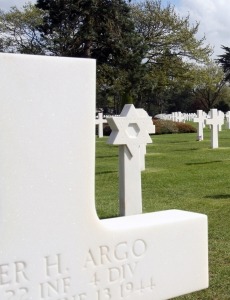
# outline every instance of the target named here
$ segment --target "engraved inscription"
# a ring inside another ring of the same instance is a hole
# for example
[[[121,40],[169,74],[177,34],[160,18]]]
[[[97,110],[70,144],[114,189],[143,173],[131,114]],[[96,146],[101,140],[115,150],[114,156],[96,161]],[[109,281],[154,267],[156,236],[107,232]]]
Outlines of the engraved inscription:
[[[44,260],[44,265],[45,275],[47,279],[45,282],[40,283],[39,290],[40,288],[40,299],[49,299],[53,297],[63,297],[67,295],[68,294],[71,283],[71,279],[68,275],[66,269],[64,272],[64,269],[62,259],[62,255],[60,254],[54,254],[56,255],[48,256],[44,257],[43,262]]]
[[[45,268],[46,272],[45,272],[47,277],[51,277],[54,273],[55,276],[62,273],[61,262],[61,254],[57,254],[52,256],[47,256],[44,258],[45,262]]]
[[[98,250],[93,252],[92,249],[89,249],[86,258],[84,265],[84,268],[92,267],[93,266],[108,265],[108,264],[120,262],[125,261],[130,258],[131,259],[141,258],[145,254],[147,250],[147,246],[144,240],[138,239],[133,242],[131,246],[126,242],[121,242],[114,246],[113,249],[106,245],[99,246]]]
[[[0,286],[8,285],[13,284],[20,284],[29,280],[26,274],[26,263],[22,261],[18,261],[11,264],[4,264],[0,265]]]
[[[148,250],[147,243],[142,239],[137,239],[132,241],[121,241],[112,246],[105,244],[100,245],[94,248],[89,248],[82,263],[82,274],[81,280],[85,283],[85,287],[78,285],[78,278],[75,278],[72,272],[65,262],[65,256],[60,253],[45,256],[41,259],[42,275],[43,281],[37,283],[37,300],[104,300],[131,299],[134,294],[152,293],[153,300],[156,294],[156,287],[153,276],[143,278],[139,276],[139,270]],[[29,288],[30,279],[28,274],[29,266],[24,260],[8,263],[4,263],[0,264],[0,300],[32,300]]]
[[[92,275],[88,288],[87,300],[104,300],[129,299],[136,293],[144,293],[148,292],[152,293],[156,293],[156,286],[153,277],[147,278],[139,278],[138,271],[138,267],[141,267],[141,262],[144,258],[148,250],[147,243],[142,239],[137,239],[132,242],[123,241],[116,244],[112,247],[107,245],[101,245],[94,249],[89,248],[83,265],[84,271]]]
[[[3,299],[10,300],[29,300],[28,296],[29,292],[27,285],[29,281],[29,279],[27,273],[27,266],[26,262],[22,261],[17,261],[12,263],[2,264],[0,266],[0,292],[3,298]]]
[[[134,264],[125,264],[120,267],[112,267],[108,269],[108,280],[110,283],[125,279],[134,275],[137,264],[137,262],[132,263]]]
[[[28,288],[17,288],[19,289],[11,290],[7,290],[5,291],[5,295],[7,300],[29,300],[28,296],[28,292],[29,294]]]
[[[154,282],[153,278],[150,278],[148,282],[144,282],[144,280],[140,280],[140,281],[138,285],[133,284],[135,283],[130,282],[122,284],[121,284],[120,289],[121,295],[120,293],[121,298],[125,298],[124,299],[135,293],[143,293],[148,290],[149,291],[153,291],[156,287],[155,283]]]

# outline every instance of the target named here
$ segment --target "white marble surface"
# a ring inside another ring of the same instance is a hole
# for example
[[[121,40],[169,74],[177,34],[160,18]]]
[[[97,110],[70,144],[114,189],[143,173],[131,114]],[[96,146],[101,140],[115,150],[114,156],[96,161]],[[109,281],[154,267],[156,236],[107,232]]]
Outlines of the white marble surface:
[[[95,211],[94,187],[95,173],[95,61],[82,59],[28,56],[0,54],[0,89],[1,93],[0,128],[0,196],[0,300],[78,300],[163,300],[208,287],[208,266],[207,219],[205,215],[174,210],[99,221]]]

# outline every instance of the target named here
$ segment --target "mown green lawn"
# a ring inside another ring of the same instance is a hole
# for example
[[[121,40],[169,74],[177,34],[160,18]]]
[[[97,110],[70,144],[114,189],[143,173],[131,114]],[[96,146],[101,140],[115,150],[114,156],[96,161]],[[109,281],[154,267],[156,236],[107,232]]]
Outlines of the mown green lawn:
[[[205,128],[204,141],[196,142],[196,134],[184,134],[152,135],[153,144],[148,145],[146,159],[146,169],[142,174],[143,213],[169,209],[179,209],[202,213],[208,215],[209,231],[209,257],[210,279],[210,287],[206,290],[177,298],[181,299],[225,300],[230,299],[230,130],[224,129],[219,134],[219,149],[210,149],[210,130]],[[101,139],[96,138],[96,205],[98,214],[100,218],[105,218],[118,216],[118,148],[115,146],[107,145],[105,141],[109,138],[105,137]]]

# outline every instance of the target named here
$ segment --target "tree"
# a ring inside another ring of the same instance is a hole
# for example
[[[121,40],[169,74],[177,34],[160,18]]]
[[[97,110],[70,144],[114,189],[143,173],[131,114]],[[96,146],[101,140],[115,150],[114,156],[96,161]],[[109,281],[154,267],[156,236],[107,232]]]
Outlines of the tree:
[[[121,65],[126,63],[125,59],[136,59],[133,50],[135,41],[138,37],[134,31],[134,25],[130,17],[130,9],[126,2],[122,0],[88,0],[84,1],[76,0],[37,0],[36,8],[42,9],[45,13],[43,20],[43,25],[39,27],[41,33],[43,37],[47,42],[47,46],[50,52],[56,55],[92,58],[96,58],[99,65],[105,63],[109,64],[113,66]]]
[[[9,12],[5,13],[2,11],[0,11],[0,47],[2,52],[14,52],[30,54],[45,54],[44,44],[43,44],[38,30],[38,26],[42,24],[43,12],[30,3],[29,3],[24,6],[22,11],[18,9],[15,6],[11,8]]]
[[[145,108],[149,111],[162,112],[177,109],[188,109],[191,103],[191,92],[199,92],[204,91],[202,84],[202,77],[203,67],[207,62],[212,49],[208,46],[203,46],[204,38],[200,40],[195,39],[199,24],[189,25],[189,16],[182,18],[176,13],[174,7],[169,4],[164,8],[159,0],[152,0],[132,5],[123,0],[37,0],[37,5],[27,4],[21,11],[14,7],[7,13],[0,12],[0,51],[50,55],[92,58],[97,59],[97,107],[114,106],[119,114],[124,101],[133,102],[136,106]],[[202,63],[195,68],[193,64]],[[200,76],[194,75],[200,72]],[[201,83],[196,80],[201,79]]]
[[[195,37],[199,27],[198,23],[190,27],[189,16],[182,18],[175,12],[174,6],[169,4],[165,7],[163,7],[160,0],[154,0],[152,1],[147,1],[132,5],[132,13],[137,33],[143,36],[146,50],[142,63],[146,65],[147,72],[144,78],[141,93],[138,94],[138,99],[142,106],[147,103],[147,106],[153,105],[157,113],[169,110],[178,107],[178,103],[173,105],[171,101],[181,94],[188,94],[190,99],[190,93],[183,93],[189,87],[191,91],[193,77],[191,73],[191,67],[195,62],[203,63],[207,62],[212,51],[211,47],[203,45],[205,38],[199,40]]]
[[[39,28],[42,37],[46,42],[47,50],[54,55],[93,58],[97,59],[98,73],[97,73],[99,85],[98,92],[108,90],[110,93],[121,84],[117,84],[118,75],[122,75],[119,79],[122,83],[122,88],[119,92],[125,94],[131,93],[132,86],[136,83],[140,68],[143,51],[144,44],[139,41],[143,39],[135,31],[134,23],[131,18],[129,5],[123,0],[87,0],[83,1],[77,0],[37,0],[36,7],[43,10],[45,14],[43,19],[43,23]]]
[[[210,62],[209,64],[205,65],[198,66],[194,66],[194,79],[196,80],[196,84],[194,88],[193,92],[195,99],[199,101],[201,105],[200,109],[201,108],[207,111],[216,106],[221,99],[226,96],[226,89],[224,89],[226,83],[224,74],[221,68],[214,62]]]
[[[225,54],[219,55],[219,59],[217,59],[217,61],[222,67],[225,74],[225,79],[226,81],[230,81],[230,48],[226,46],[222,46],[222,48],[225,52]]]
[[[133,17],[137,32],[144,37],[144,40],[149,50],[146,52],[145,63],[154,63],[157,57],[161,56],[166,53],[166,49],[171,56],[171,54],[201,62],[207,61],[212,51],[211,46],[204,46],[205,37],[199,40],[196,37],[199,26],[199,22],[192,26],[190,24],[189,15],[185,18],[181,18],[175,11],[174,7],[170,3],[165,7],[163,7],[160,0],[148,0],[132,6]]]

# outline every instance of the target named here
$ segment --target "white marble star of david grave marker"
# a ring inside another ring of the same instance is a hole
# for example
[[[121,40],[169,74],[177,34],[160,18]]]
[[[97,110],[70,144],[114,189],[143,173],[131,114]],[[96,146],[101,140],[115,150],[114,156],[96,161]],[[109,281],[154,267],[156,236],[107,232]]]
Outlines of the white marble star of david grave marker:
[[[147,130],[148,134],[155,134],[155,126],[152,121],[152,120],[144,109],[137,109],[139,117],[146,118],[148,118],[149,119],[148,124],[149,124],[149,128]],[[146,144],[141,144],[140,147],[140,169],[141,171],[145,170],[145,162],[146,148]]]
[[[144,166],[143,160],[145,160],[145,148],[147,143],[152,143],[149,133],[155,132],[155,127],[151,119],[144,110],[135,108],[133,104],[126,104],[123,109],[119,117],[113,117],[107,118],[108,123],[110,126],[112,131],[108,141],[109,144],[119,145],[119,193],[120,215],[124,216],[138,214],[142,213],[142,203],[141,180],[141,170],[143,170]]]
[[[201,214],[176,210],[165,211],[126,217],[99,220],[95,210],[94,188],[95,170],[95,60],[84,59],[6,54],[0,54],[0,88],[1,92],[0,129],[0,208],[0,300],[164,300],[208,287],[207,217]]]
[[[198,123],[197,134],[197,139],[198,141],[202,141],[203,139],[203,129],[205,125],[205,122],[206,118],[204,114],[203,110],[197,110],[197,117],[196,117],[192,120],[197,123]]]
[[[207,125],[211,125],[211,148],[216,149],[214,148],[218,148],[218,130],[220,125],[222,125],[223,119],[222,121],[222,116],[219,116],[218,111],[217,109],[211,109],[210,112],[210,118],[207,118],[205,121],[205,122]]]
[[[98,117],[96,118],[95,123],[98,127],[98,137],[101,138],[103,137],[103,124],[106,124],[107,122],[107,120],[103,118],[103,113],[98,113]]]

